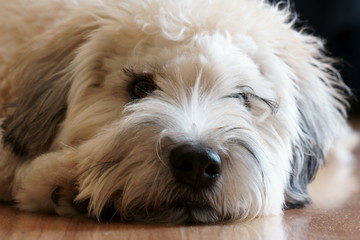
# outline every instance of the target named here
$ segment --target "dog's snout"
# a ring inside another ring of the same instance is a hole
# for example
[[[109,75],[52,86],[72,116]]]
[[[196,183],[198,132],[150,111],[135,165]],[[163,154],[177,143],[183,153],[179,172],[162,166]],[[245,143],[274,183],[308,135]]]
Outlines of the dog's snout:
[[[214,149],[206,147],[201,145],[196,145],[187,144],[176,147],[170,153],[170,164],[173,169],[175,177],[180,183],[196,188],[203,188],[208,187],[216,181],[220,175],[222,162],[220,156]]]

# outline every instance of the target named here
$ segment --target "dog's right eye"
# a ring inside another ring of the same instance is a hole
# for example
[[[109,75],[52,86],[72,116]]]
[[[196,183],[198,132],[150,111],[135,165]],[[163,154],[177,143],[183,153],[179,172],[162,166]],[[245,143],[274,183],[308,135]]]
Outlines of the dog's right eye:
[[[143,98],[147,96],[153,92],[157,88],[154,82],[151,80],[144,78],[146,79],[141,79],[134,82],[132,88],[132,94],[134,98],[138,99]]]
[[[153,74],[147,73],[136,73],[130,70],[126,69],[124,69],[124,73],[132,79],[131,83],[129,87],[129,92],[131,96],[132,99],[139,99],[143,98],[147,96],[157,89],[157,87],[153,79]]]

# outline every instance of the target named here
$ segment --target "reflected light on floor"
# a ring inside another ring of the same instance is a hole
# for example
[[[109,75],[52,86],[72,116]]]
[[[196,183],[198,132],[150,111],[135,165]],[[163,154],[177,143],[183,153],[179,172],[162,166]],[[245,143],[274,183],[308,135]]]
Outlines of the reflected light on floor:
[[[359,181],[355,173],[357,163],[352,152],[358,145],[359,139],[357,134],[350,134],[338,142],[335,148],[330,151],[325,164],[319,171],[314,181],[310,184],[308,189],[313,203],[308,207],[315,208],[330,209],[342,206],[347,200],[350,197],[359,189]]]

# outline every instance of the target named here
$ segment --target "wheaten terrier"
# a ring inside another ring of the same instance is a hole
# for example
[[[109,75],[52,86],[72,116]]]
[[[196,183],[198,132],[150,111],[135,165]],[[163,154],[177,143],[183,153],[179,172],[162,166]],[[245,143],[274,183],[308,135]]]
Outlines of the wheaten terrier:
[[[185,222],[203,223],[251,219],[255,217],[281,213],[284,208],[300,207],[309,202],[306,186],[313,178],[335,140],[349,128],[346,122],[348,89],[333,66],[333,60],[325,54],[322,41],[303,30],[294,30],[295,18],[286,5],[273,6],[262,0],[66,0],[0,0],[0,115],[2,124],[0,151],[0,200],[14,202],[19,209],[30,211],[54,211],[60,215],[85,214],[99,218],[104,214],[117,215],[124,221]]]

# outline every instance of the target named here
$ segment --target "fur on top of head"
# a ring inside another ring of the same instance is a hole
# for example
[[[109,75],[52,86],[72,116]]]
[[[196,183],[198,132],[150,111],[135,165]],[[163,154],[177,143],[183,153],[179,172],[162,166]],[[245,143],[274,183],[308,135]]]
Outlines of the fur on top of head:
[[[227,220],[243,220],[265,215],[280,213],[284,207],[300,207],[308,202],[307,185],[312,179],[338,133],[346,126],[347,88],[332,65],[334,61],[325,55],[322,41],[302,31],[293,30],[294,18],[287,7],[282,5],[273,6],[261,0],[185,0],[107,1],[90,2],[72,1],[70,16],[51,27],[25,45],[4,78],[19,85],[16,109],[3,123],[3,142],[10,147],[14,155],[28,161],[53,152],[72,151],[75,173],[72,180],[76,187],[75,201],[89,201],[88,214],[99,217],[107,206],[113,206],[123,220],[175,222],[215,222]],[[221,159],[221,172],[216,182],[209,187],[197,189],[179,183],[174,175],[169,158],[173,149],[186,144],[205,146],[216,151]],[[26,197],[15,197],[20,207],[27,210]]]

